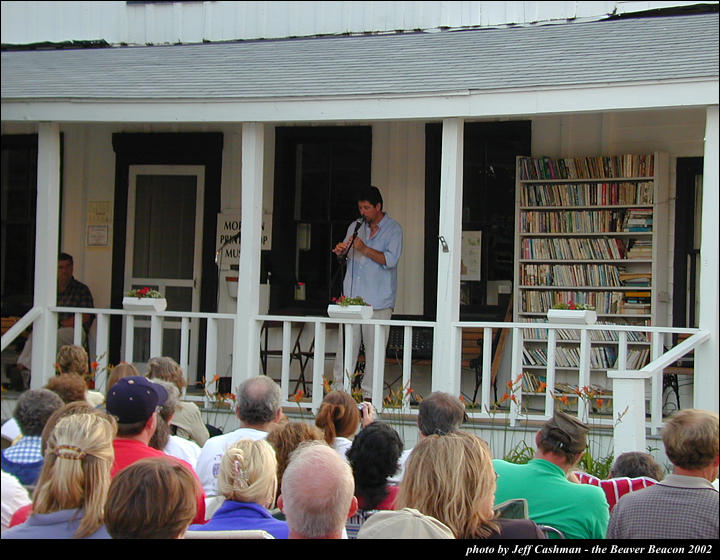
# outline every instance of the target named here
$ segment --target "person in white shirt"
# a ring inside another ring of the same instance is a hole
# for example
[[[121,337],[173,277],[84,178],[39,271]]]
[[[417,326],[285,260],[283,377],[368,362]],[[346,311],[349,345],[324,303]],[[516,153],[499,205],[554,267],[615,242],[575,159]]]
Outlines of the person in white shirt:
[[[172,421],[179,402],[180,394],[176,386],[172,383],[152,378],[152,382],[163,386],[168,393],[168,397],[159,410],[159,421],[156,430],[149,443],[150,446],[167,454],[186,461],[195,469],[201,449],[195,442],[172,434]]]
[[[243,382],[238,389],[236,410],[236,414],[241,423],[242,427],[229,433],[209,438],[203,447],[197,462],[197,473],[208,497],[218,495],[217,481],[221,460],[227,450],[238,440],[247,438],[255,440],[264,439],[268,433],[282,418],[281,393],[279,385],[267,376],[257,376]]]
[[[32,503],[27,490],[18,480],[16,477],[1,470],[1,487],[2,491],[1,504],[1,521],[2,531],[8,528],[13,515],[20,508]]]

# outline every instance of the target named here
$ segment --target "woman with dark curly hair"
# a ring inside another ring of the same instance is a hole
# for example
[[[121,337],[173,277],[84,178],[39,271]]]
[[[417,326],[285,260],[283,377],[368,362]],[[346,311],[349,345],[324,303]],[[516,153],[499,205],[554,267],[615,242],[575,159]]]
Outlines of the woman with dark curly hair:
[[[358,500],[358,505],[361,510],[393,510],[398,487],[387,484],[387,479],[397,471],[398,461],[403,449],[403,444],[397,432],[387,424],[380,422],[373,422],[357,434],[347,454],[347,458],[353,470],[355,482],[355,495]]]

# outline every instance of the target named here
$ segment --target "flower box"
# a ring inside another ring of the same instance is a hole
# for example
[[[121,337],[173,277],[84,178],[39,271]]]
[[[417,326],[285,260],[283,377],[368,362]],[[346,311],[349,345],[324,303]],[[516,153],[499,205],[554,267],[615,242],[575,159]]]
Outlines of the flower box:
[[[328,316],[332,318],[353,319],[370,319],[373,314],[373,307],[368,305],[349,305],[345,306],[334,304],[329,304],[327,310]]]
[[[167,300],[164,298],[160,298],[144,297],[142,298],[126,296],[123,299],[123,309],[131,311],[160,312],[165,310],[167,306]]]
[[[549,322],[565,324],[595,324],[597,317],[595,310],[581,310],[559,309],[550,309],[547,313],[547,318]]]

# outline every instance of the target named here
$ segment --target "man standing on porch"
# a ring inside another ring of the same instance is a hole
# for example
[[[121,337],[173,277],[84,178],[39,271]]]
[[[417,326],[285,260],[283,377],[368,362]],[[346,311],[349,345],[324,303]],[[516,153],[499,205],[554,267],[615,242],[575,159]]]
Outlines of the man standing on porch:
[[[360,297],[373,307],[373,320],[390,320],[395,303],[397,288],[397,265],[402,252],[403,236],[402,227],[383,210],[383,200],[379,190],[373,185],[358,194],[358,207],[361,218],[349,225],[344,240],[336,245],[333,251],[339,258],[347,254],[346,269],[343,285],[343,295],[347,297]],[[354,372],[361,339],[365,348],[365,370],[362,383],[363,397],[367,400],[371,399],[374,373],[373,367],[375,350],[384,354],[390,328],[383,326],[384,342],[382,349],[374,348],[374,325],[352,325],[353,332],[352,365],[350,374]],[[334,368],[335,389],[342,389],[344,375],[343,336],[340,336]]]

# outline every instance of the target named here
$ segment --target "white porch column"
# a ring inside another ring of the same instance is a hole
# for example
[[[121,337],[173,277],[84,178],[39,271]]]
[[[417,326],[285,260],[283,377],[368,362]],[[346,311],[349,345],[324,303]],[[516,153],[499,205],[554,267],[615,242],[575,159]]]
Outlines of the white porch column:
[[[451,323],[459,320],[460,287],[461,235],[464,120],[459,118],[443,119],[440,196],[439,235],[443,240],[438,240],[437,319],[433,342],[432,391],[442,391],[460,396],[460,361],[461,339],[451,327]]]
[[[645,387],[647,380],[653,374],[648,372],[620,370],[607,371],[607,377],[612,380],[613,398],[612,402],[613,408],[613,419],[615,423],[613,431],[613,451],[615,458],[624,452],[646,450]]]
[[[700,268],[699,272],[701,301],[699,313],[699,328],[710,332],[710,339],[695,350],[694,377],[694,408],[719,412],[719,402],[718,398],[720,367],[717,359],[720,345],[719,336],[719,304],[718,285],[720,269],[718,265],[719,235],[717,222],[720,186],[719,179],[718,153],[720,149],[718,123],[718,104],[707,108],[706,119],[702,197]]]
[[[40,123],[38,129],[37,194],[34,291],[34,305],[43,308],[43,313],[35,323],[33,328],[31,389],[41,388],[54,373],[53,366],[55,362],[57,338],[57,315],[48,311],[47,307],[56,305],[59,228],[60,186],[60,146],[59,125],[55,123]]]
[[[234,391],[241,382],[260,373],[259,352],[259,329],[256,319],[259,313],[259,288],[262,212],[264,125],[257,123],[244,123],[242,130],[242,172],[241,176],[242,190],[242,229],[238,277],[238,292],[234,333],[232,368],[232,390]]]

